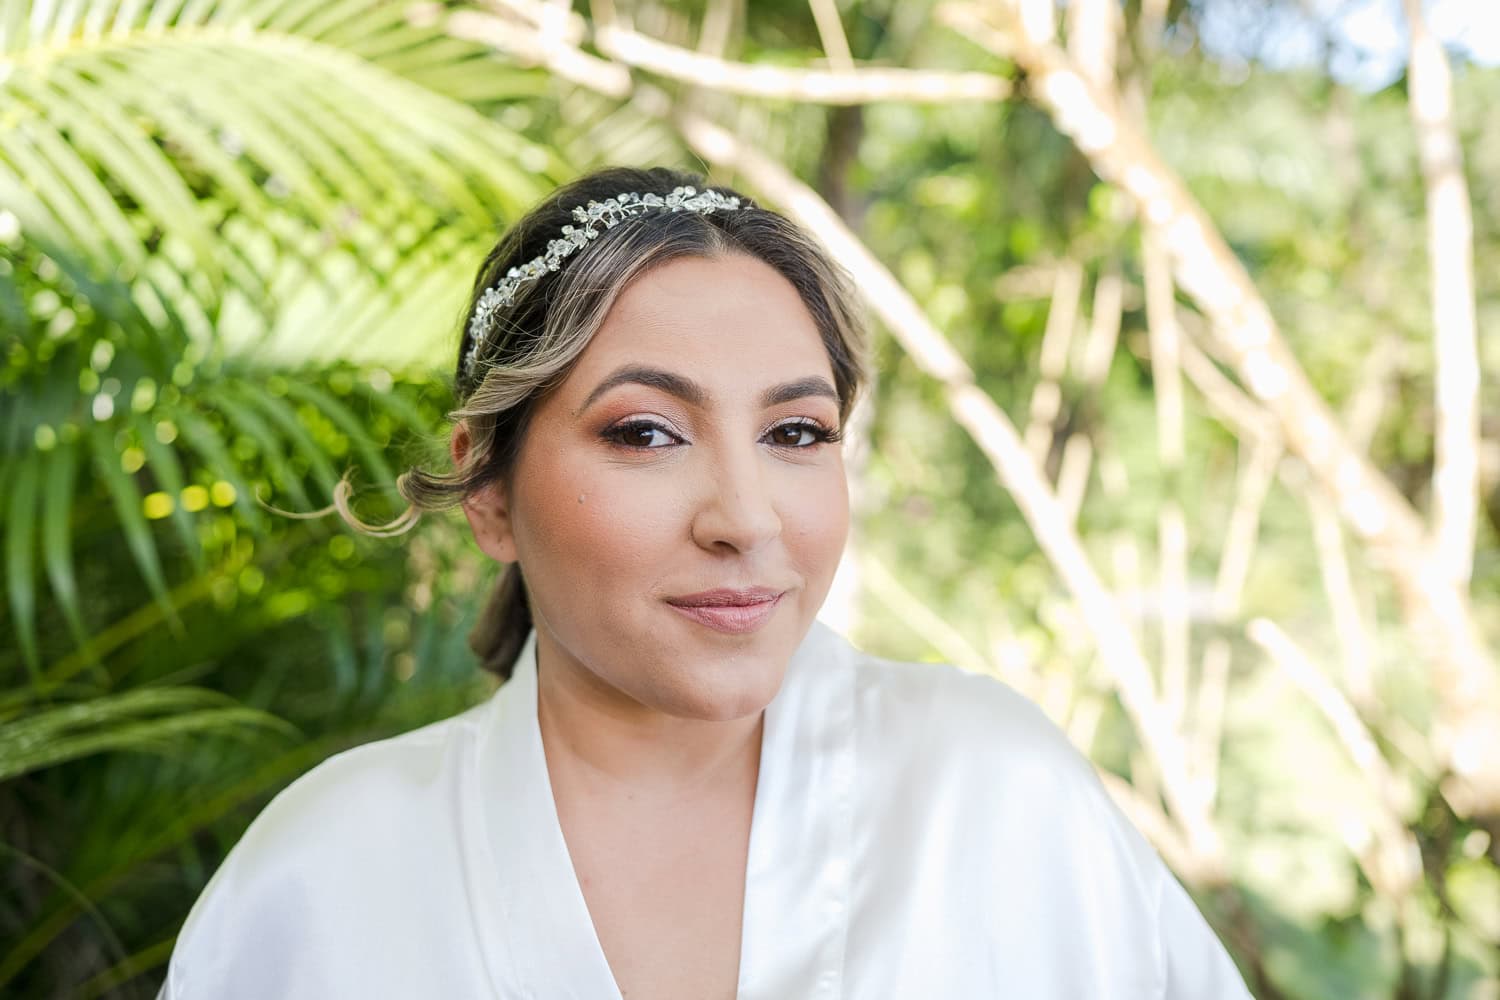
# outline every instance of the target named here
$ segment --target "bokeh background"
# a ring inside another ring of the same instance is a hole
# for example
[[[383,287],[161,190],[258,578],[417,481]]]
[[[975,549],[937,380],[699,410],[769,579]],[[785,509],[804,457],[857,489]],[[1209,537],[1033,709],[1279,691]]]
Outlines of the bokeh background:
[[[858,528],[826,617],[872,652],[993,673],[1034,697],[1098,765],[1108,787],[1190,888],[1260,998],[1500,998],[1500,682],[1492,649],[1499,631],[1500,311],[1500,5],[1490,0],[756,0],[475,0],[0,0],[0,531],[4,548],[0,651],[0,994],[17,997],[153,997],[185,912],[250,819],[279,788],[332,752],[446,716],[489,694],[465,641],[493,574],[453,517],[387,540],[270,512],[323,509],[346,472],[366,520],[396,516],[393,476],[414,462],[440,460],[461,311],[474,268],[505,224],[557,183],[607,162],[699,168],[800,219],[832,246],[866,294],[879,375],[849,437]]]

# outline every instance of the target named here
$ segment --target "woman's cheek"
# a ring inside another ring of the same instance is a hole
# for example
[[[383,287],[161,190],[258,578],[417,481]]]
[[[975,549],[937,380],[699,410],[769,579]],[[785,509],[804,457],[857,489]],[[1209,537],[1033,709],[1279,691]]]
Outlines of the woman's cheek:
[[[576,494],[570,504],[559,498],[558,507],[566,512],[566,523],[557,524],[558,537],[567,540],[568,547],[594,565],[623,566],[642,573],[651,566],[661,547],[674,536],[670,526],[680,515],[681,491],[663,487],[671,485],[643,481],[641,476],[597,476],[575,483]]]
[[[848,491],[842,468],[838,466],[814,484],[802,483],[799,489],[783,506],[783,526],[789,545],[795,547],[794,558],[803,563],[809,570],[822,569],[831,574],[836,566],[847,540],[849,525]]]

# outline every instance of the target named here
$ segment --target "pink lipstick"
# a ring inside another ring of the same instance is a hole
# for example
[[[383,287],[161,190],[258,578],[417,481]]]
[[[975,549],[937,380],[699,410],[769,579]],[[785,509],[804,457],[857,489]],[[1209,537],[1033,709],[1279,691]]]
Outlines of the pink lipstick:
[[[784,592],[763,588],[750,588],[742,590],[718,589],[668,599],[667,603],[685,616],[717,631],[729,634],[746,634],[757,630],[771,618]]]

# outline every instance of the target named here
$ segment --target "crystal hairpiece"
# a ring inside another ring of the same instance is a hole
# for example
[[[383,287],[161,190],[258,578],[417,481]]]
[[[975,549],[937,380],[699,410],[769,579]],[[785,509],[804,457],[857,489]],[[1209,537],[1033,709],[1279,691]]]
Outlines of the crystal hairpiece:
[[[628,219],[656,210],[675,212],[684,211],[706,214],[750,206],[739,198],[710,190],[699,192],[694,186],[676,187],[669,195],[627,192],[600,202],[594,200],[573,209],[572,217],[583,226],[563,225],[560,238],[549,241],[545,253],[508,270],[504,278],[481,294],[468,328],[471,343],[464,360],[464,373],[471,374],[497,314],[514,302],[516,292],[523,286],[559,269],[563,261],[607,230]]]

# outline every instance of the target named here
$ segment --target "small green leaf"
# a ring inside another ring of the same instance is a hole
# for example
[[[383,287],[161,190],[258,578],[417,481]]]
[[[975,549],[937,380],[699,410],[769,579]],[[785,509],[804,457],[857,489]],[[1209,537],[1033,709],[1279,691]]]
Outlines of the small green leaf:
[[[114,448],[110,428],[96,423],[89,433],[95,468],[109,491],[128,546],[145,581],[170,623],[177,629],[181,629],[181,623],[171,603],[155,542],[142,510],[142,498],[132,479],[122,471],[118,455]]]
[[[381,451],[373,444],[365,424],[347,407],[330,394],[317,387],[294,381],[288,381],[288,394],[309,403],[347,434],[351,445],[358,451],[366,466],[380,485],[387,486],[394,482],[394,476]]]
[[[215,406],[232,426],[255,441],[260,449],[262,458],[273,479],[289,493],[300,508],[307,509],[312,505],[302,483],[302,477],[294,473],[289,466],[281,441],[263,417],[255,410],[226,394],[216,397]]]
[[[76,442],[62,442],[46,457],[41,522],[41,534],[44,563],[52,590],[75,642],[81,650],[87,650],[89,642],[88,631],[83,620],[72,556],[72,515],[74,503],[74,491],[78,470],[79,448]]]
[[[18,642],[34,682],[39,668],[39,654],[37,645],[34,567],[37,534],[35,529],[40,457],[34,453],[22,457],[12,472],[6,521],[6,567],[7,589]]]
[[[287,402],[265,390],[261,385],[247,380],[236,384],[236,390],[270,419],[295,446],[297,454],[304,459],[330,499],[339,478],[327,456],[302,424],[295,411]]]
[[[151,420],[144,414],[138,414],[132,419],[147,459],[146,467],[162,491],[174,499],[170,518],[196,571],[202,573],[206,565],[200,541],[195,530],[192,517],[181,505],[179,499],[186,484],[181,464],[174,449],[158,440]]]
[[[357,387],[358,392],[368,398],[377,406],[385,410],[393,416],[403,428],[421,434],[430,433],[433,429],[430,421],[412,401],[403,396],[397,388],[381,391],[361,380]]]
[[[0,781],[95,753],[122,750],[164,751],[178,743],[182,737],[258,727],[294,734],[295,730],[276,716],[235,704],[227,696],[196,687],[144,688],[34,711],[15,721],[0,725]]]
[[[255,502],[252,490],[217,429],[201,416],[184,408],[175,415],[183,438],[203,459],[210,473],[216,478],[229,483],[235,491],[234,505],[256,532],[264,532],[266,524],[263,512]]]

